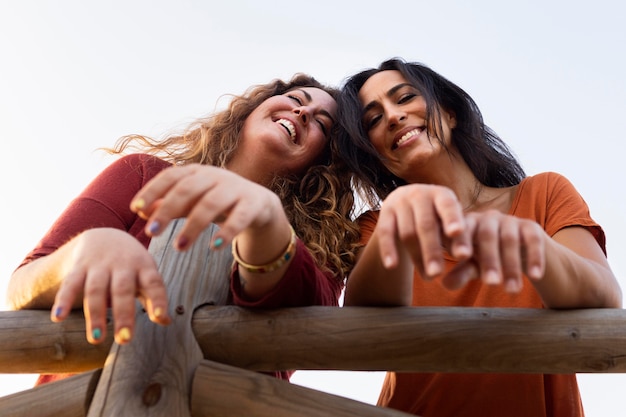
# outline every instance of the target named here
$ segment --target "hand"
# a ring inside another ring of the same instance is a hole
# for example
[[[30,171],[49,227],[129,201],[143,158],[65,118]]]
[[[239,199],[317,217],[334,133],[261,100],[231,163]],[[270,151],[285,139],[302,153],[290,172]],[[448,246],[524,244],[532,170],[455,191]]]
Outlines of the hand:
[[[398,264],[399,257],[398,250],[400,245],[407,251],[415,266],[424,277],[431,278],[443,272],[444,266],[442,248],[448,248],[451,255],[459,260],[468,259],[472,253],[471,241],[466,227],[462,209],[454,193],[446,187],[422,184],[411,184],[397,188],[383,202],[376,228],[379,237],[381,257],[386,268],[392,268]]]
[[[168,324],[172,321],[168,314],[167,297],[166,290],[154,259],[146,248],[131,235],[122,230],[109,228],[87,229],[58,250],[66,254],[61,274],[64,278],[56,295],[51,317],[54,322],[62,321],[69,313],[73,305],[79,305],[79,299],[83,297],[83,309],[85,314],[87,338],[90,343],[97,344],[105,339],[108,302],[112,306],[116,341],[121,344],[129,342],[133,334],[135,318],[135,300],[137,296],[154,323]]]
[[[503,284],[508,292],[516,293],[520,291],[523,285],[522,274],[525,273],[530,279],[538,280],[543,277],[546,266],[545,242],[546,232],[534,221],[505,214],[495,210],[491,210],[483,212],[475,212],[467,214],[466,221],[471,235],[474,248],[474,253],[471,259],[460,263],[442,279],[445,286],[452,289],[461,287],[469,281],[471,275],[478,276],[484,283],[494,285]],[[473,273],[466,272],[468,268],[478,269]]]
[[[147,220],[146,233],[150,235],[158,235],[174,218],[187,217],[184,225],[175,241],[176,249],[185,250],[197,239],[198,235],[212,223],[219,223],[220,229],[213,238],[213,247],[218,248],[230,241],[246,228],[261,228],[274,221],[278,213],[282,214],[281,221],[284,217],[282,205],[278,197],[268,189],[225,169],[207,165],[191,164],[190,165],[173,167],[162,171],[137,193],[131,204],[131,209]]]

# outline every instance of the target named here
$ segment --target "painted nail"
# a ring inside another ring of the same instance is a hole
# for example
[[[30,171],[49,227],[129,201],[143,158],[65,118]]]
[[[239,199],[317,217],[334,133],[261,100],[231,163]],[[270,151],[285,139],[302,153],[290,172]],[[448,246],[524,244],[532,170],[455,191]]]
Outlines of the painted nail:
[[[160,224],[159,222],[155,220],[156,221],[151,222],[148,228],[149,232],[151,235],[156,233],[158,232],[160,228]]]
[[[217,248],[221,247],[224,242],[223,238],[219,237],[217,238],[216,238],[213,244],[214,247]]]
[[[59,318],[61,315],[63,311],[62,306],[61,308],[60,306],[56,308],[54,312],[54,316],[57,318]]]
[[[119,330],[117,334],[117,338],[120,342],[124,343],[129,341],[131,338],[131,333],[129,328],[128,327],[124,327],[120,329]]]
[[[145,206],[145,200],[141,198],[138,198],[140,199],[135,200],[132,205],[133,209],[136,211],[142,210]]]
[[[181,236],[177,239],[176,244],[177,249],[181,250],[185,249],[188,245],[189,244],[189,240],[184,236]]]
[[[93,328],[92,331],[92,336],[94,340],[98,340],[101,338],[102,334],[100,328]]]

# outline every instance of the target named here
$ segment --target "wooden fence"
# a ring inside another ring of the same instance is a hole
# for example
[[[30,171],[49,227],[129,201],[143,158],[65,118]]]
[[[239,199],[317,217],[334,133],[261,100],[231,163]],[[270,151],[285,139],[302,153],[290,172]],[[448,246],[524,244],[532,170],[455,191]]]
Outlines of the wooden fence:
[[[48,311],[0,312],[0,373],[78,373],[73,377],[0,398],[1,416],[165,416],[319,417],[324,416],[404,416],[408,414],[297,386],[256,371],[294,370],[315,370],[540,373],[626,373],[626,309],[595,309],[562,311],[529,309],[400,307],[386,308],[362,307],[307,307],[272,310],[252,310],[222,305],[228,290],[228,271],[231,260],[224,251],[211,253],[207,248],[210,232],[187,253],[169,255],[173,231],[160,239],[154,239],[150,249],[157,260],[167,286],[174,321],[165,327],[149,322],[146,312],[138,311],[136,331],[132,343],[122,346],[113,343],[110,335],[104,343],[94,346],[86,343],[84,317],[77,311],[62,323],[50,323]],[[225,272],[216,275],[216,267]],[[107,334],[113,334],[110,323]]]

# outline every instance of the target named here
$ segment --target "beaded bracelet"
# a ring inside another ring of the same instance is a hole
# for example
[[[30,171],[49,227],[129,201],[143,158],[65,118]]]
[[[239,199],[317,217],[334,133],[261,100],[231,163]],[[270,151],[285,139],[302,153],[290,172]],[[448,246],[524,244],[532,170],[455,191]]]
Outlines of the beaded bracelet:
[[[252,265],[247,263],[240,258],[237,248],[237,238],[233,239],[232,246],[232,254],[236,263],[250,273],[268,273],[276,270],[282,266],[293,257],[296,251],[296,234],[292,226],[290,224],[291,235],[291,239],[286,249],[278,258],[264,265]]]

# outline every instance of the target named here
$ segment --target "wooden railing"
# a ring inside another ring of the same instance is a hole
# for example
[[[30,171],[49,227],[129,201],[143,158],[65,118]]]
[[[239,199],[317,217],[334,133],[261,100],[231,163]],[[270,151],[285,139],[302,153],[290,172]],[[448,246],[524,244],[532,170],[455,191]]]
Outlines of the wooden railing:
[[[50,323],[48,311],[0,312],[0,373],[78,373],[73,377],[0,398],[1,416],[165,416],[319,417],[324,416],[404,416],[408,414],[297,386],[256,371],[309,370],[541,373],[626,373],[626,309],[592,309],[567,311],[487,308],[365,307],[307,307],[272,310],[248,310],[233,306],[223,306],[228,287],[229,259],[224,251],[209,253],[207,240],[198,242],[190,252],[169,254],[173,232],[161,239],[154,239],[151,248],[167,286],[174,323],[165,327],[150,322],[145,312],[138,310],[134,337],[131,343],[121,346],[113,343],[110,336],[102,344],[95,346],[86,343],[84,317],[77,311],[62,323]],[[110,323],[107,334],[113,334]]]
[[[180,344],[177,356],[169,357],[156,345],[139,354],[143,360],[133,362],[136,340],[123,347],[113,344],[109,338],[102,345],[94,346],[85,341],[84,318],[77,312],[61,324],[50,323],[48,311],[0,312],[0,373],[36,373],[77,372],[75,377],[0,398],[2,416],[94,416],[98,415],[161,416],[399,416],[404,414],[290,384],[254,371],[288,370],[292,369],[451,372],[559,373],[622,373],[626,371],[626,309],[602,309],[561,311],[524,309],[395,307],[389,308],[349,307],[309,307],[262,311],[254,311],[232,306],[212,307],[199,308],[193,315],[190,327],[203,357],[192,370],[187,369],[188,360],[182,360],[189,348]],[[129,375],[138,375],[131,388],[115,389],[118,385],[124,386]],[[187,373],[191,379],[189,385],[183,382]],[[152,331],[161,327],[151,323]]]

